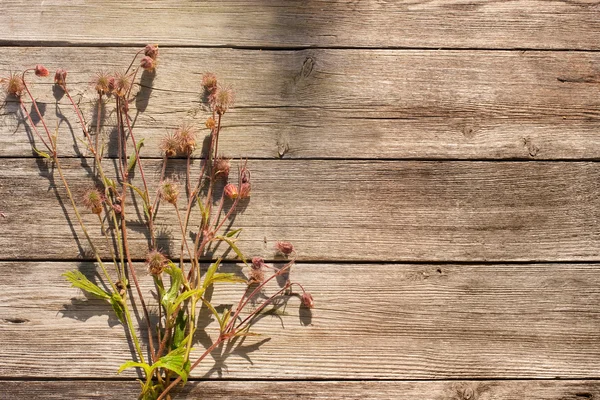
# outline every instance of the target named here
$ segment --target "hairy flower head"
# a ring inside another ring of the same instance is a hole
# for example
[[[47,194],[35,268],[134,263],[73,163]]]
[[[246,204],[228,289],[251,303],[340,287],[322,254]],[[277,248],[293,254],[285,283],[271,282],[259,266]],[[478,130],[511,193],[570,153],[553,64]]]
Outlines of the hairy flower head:
[[[226,158],[220,157],[215,160],[214,165],[215,173],[218,177],[222,177],[226,181],[229,175],[231,165],[230,164],[230,160]]]
[[[222,115],[233,105],[234,101],[234,91],[229,87],[218,86],[211,101],[211,105],[213,109],[217,114]]]
[[[100,71],[95,74],[93,80],[92,78],[91,84],[99,95],[105,95],[110,93],[114,88],[114,77],[113,80],[113,86],[111,89],[111,77],[106,72]]]
[[[156,276],[161,274],[164,270],[168,264],[168,260],[166,256],[162,253],[156,250],[151,250],[148,254],[146,258],[146,264],[148,272],[152,275]]]
[[[168,133],[162,137],[159,147],[167,157],[173,157],[179,153],[180,145],[178,138],[172,133]]]
[[[179,146],[179,151],[183,154],[188,155],[192,153],[196,147],[196,138],[197,132],[192,126],[188,124],[184,124],[177,128],[174,134],[174,136],[178,142]]]
[[[160,197],[164,200],[171,204],[176,205],[179,194],[179,184],[169,179],[165,179],[161,184],[160,191]]]
[[[95,214],[101,214],[103,209],[104,196],[100,192],[99,190],[95,189],[90,189],[85,192],[83,198],[83,202],[86,208],[87,208]]]
[[[21,76],[15,73],[11,73],[8,78],[2,79],[2,83],[5,90],[7,94],[17,97],[20,97],[23,93],[25,89],[25,85]]]

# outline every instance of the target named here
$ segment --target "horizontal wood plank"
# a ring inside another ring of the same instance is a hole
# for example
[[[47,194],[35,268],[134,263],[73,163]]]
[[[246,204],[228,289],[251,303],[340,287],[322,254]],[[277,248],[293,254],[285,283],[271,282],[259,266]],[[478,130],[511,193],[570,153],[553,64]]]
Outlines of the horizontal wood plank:
[[[236,107],[226,114],[220,149],[226,156],[272,158],[499,159],[597,159],[600,153],[598,99],[600,53],[529,52],[353,50],[256,51],[222,49],[161,49],[160,63],[155,77],[144,74],[139,95],[132,105],[138,137],[146,140],[142,156],[160,157],[159,142],[165,133],[185,121],[202,128],[207,113],[201,109],[199,91],[202,71],[214,71],[236,90]],[[114,70],[127,65],[135,49],[122,48],[0,48],[0,77],[40,62],[52,69],[63,67],[69,71],[68,80],[90,123],[95,127],[93,112],[96,95],[89,84],[94,73],[101,69]],[[56,108],[51,81],[34,79],[32,90],[40,102],[51,128],[59,127],[62,155],[73,155],[82,144],[73,138],[82,136],[74,113],[63,96]],[[32,156],[31,144],[16,103],[9,101],[0,111],[0,157]],[[111,142],[114,104],[107,105],[103,141]],[[115,155],[116,143],[107,146],[109,155]]]
[[[176,399],[193,399],[204,398],[234,400],[244,400],[249,398],[258,400],[303,399],[337,399],[412,400],[416,398],[427,400],[479,399],[510,400],[534,399],[539,400],[578,400],[593,399],[600,395],[600,384],[596,381],[498,381],[418,382],[376,381],[295,381],[291,382],[259,381],[237,382],[233,381],[205,382],[189,382],[185,388],[177,394]],[[93,399],[120,398],[134,398],[140,385],[136,382],[110,381],[85,381],[2,381],[4,400],[20,400],[25,398],[48,399],[80,398]]]
[[[6,44],[58,44],[66,46],[81,44],[124,44],[154,42],[182,46],[223,46],[286,47],[328,46],[343,47],[520,48],[600,49],[599,9],[597,3],[584,1],[570,2],[550,2],[522,0],[512,2],[490,1],[471,3],[458,0],[438,2],[416,1],[411,2],[368,0],[327,1],[323,0],[274,2],[268,0],[206,1],[200,2],[189,0],[174,3],[167,0],[146,2],[140,0],[123,3],[115,0],[100,3],[89,0],[66,2],[62,0],[45,1],[35,7],[24,7],[20,1],[6,0],[0,4],[0,36]]]
[[[248,163],[253,178],[252,197],[233,215],[232,228],[243,228],[238,245],[247,256],[260,255],[268,259],[273,259],[275,240],[289,240],[295,244],[302,260],[451,261],[536,261],[600,260],[600,246],[598,224],[600,201],[597,183],[600,179],[600,164],[588,162],[447,162],[255,160]],[[0,159],[0,258],[5,259],[76,259],[90,252],[56,173],[44,160],[26,159]],[[181,237],[173,207],[167,204],[161,207],[157,221],[160,246],[177,258]],[[92,183],[79,160],[63,159],[62,164],[67,178],[78,201]],[[145,228],[131,208],[128,216],[130,231],[129,239],[132,257],[144,260],[148,246]],[[96,215],[84,212],[90,233],[104,256],[109,257]],[[159,175],[159,160],[143,160],[152,194]],[[172,163],[167,176],[183,177],[184,162]],[[106,160],[105,170],[114,170],[110,160]],[[63,211],[68,210],[70,227]],[[200,217],[193,213],[192,222]]]
[[[286,315],[266,317],[257,322],[252,330],[265,335],[247,338],[242,344],[215,352],[193,372],[195,377],[210,377],[266,379],[439,379],[512,378],[600,378],[599,330],[600,270],[596,264],[472,265],[410,265],[300,264],[292,269],[291,279],[303,284],[314,296],[316,308],[311,311],[299,307],[299,298],[290,298],[285,309]],[[72,289],[60,274],[67,270],[77,269],[98,282],[97,271],[89,263],[3,262],[0,266],[0,336],[4,339],[0,356],[0,377],[114,377],[119,365],[131,357],[124,330],[116,320],[109,305],[99,300],[88,299],[77,289]],[[245,289],[243,285],[216,286],[212,299],[215,304],[235,304]],[[210,345],[216,334],[215,323],[202,316],[202,330],[195,345],[196,354]],[[136,268],[147,294],[151,289],[151,280],[142,264]],[[228,263],[222,271],[247,274],[248,270]],[[266,290],[271,293],[279,286],[275,283]],[[134,372],[124,372],[121,377],[132,377]]]

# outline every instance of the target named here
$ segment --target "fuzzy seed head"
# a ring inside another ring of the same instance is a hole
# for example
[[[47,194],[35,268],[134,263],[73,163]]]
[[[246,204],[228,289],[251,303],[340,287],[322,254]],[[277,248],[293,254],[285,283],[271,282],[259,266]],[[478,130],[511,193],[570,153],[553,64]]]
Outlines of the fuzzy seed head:
[[[214,93],[211,104],[214,111],[218,113],[219,115],[223,115],[233,104],[234,100],[234,94],[232,89],[228,87],[219,86]]]
[[[289,256],[293,251],[294,253],[294,247],[290,242],[278,241],[275,246],[276,250],[277,250],[281,253],[286,256]]]
[[[168,264],[168,260],[166,256],[162,253],[156,250],[153,250],[148,253],[146,260],[147,269],[149,273],[154,276],[160,275],[164,270]]]
[[[249,285],[262,283],[265,279],[265,275],[263,270],[261,268],[257,269],[252,269],[250,272],[250,277],[248,281]]]
[[[173,133],[167,133],[161,140],[160,145],[160,149],[164,152],[165,156],[169,157],[173,157],[178,154],[180,146],[179,140],[177,138]]]
[[[216,127],[216,123],[214,119],[215,118],[210,117],[206,120],[205,125],[207,128],[212,130],[213,129]]]
[[[309,292],[304,292],[301,297],[301,301],[302,305],[303,306],[310,309],[314,308],[314,300],[312,296]]]
[[[256,256],[252,258],[252,269],[261,269],[265,264],[264,260],[262,257]]]
[[[113,92],[116,96],[123,97],[128,93],[132,85],[131,76],[127,74],[118,72],[114,77],[114,87]]]
[[[217,78],[215,74],[213,73],[205,73],[202,78],[202,87],[206,95],[209,97],[214,93],[217,88]]]
[[[238,196],[238,187],[233,184],[230,183],[224,186],[224,193],[226,197],[232,200],[235,200]]]
[[[197,133],[195,129],[190,125],[182,125],[175,131],[174,136],[178,142],[179,146],[179,151],[183,154],[188,155],[192,153],[196,147],[196,137]]]
[[[64,89],[66,85],[66,83],[67,71],[61,68],[58,68],[55,74],[54,80],[55,84],[63,88]]]
[[[156,63],[155,59],[150,57],[151,56],[146,56],[141,59],[140,64],[140,65],[145,71],[152,72],[154,71],[156,67]]]
[[[86,191],[83,198],[83,202],[86,208],[87,208],[93,213],[98,215],[102,213],[103,207],[104,198],[102,194],[96,189],[91,189]]]
[[[15,73],[11,73],[11,75],[7,78],[2,80],[3,87],[7,94],[17,97],[21,96],[25,90],[25,85],[20,75]]]
[[[158,52],[159,52],[157,44],[149,44],[145,46],[144,51],[145,56],[150,57],[153,61],[154,59],[155,61],[158,56]]]
[[[40,64],[37,64],[35,68],[35,75],[39,77],[46,77],[49,75],[49,71],[47,68]]]
[[[218,177],[222,177],[226,181],[229,175],[231,165],[230,164],[230,160],[226,158],[218,157],[215,161],[214,165],[215,173]]]
[[[171,180],[167,179],[162,182],[160,189],[160,194],[161,198],[171,204],[176,205],[179,193],[179,185],[175,182]]]
[[[94,77],[91,83],[92,85],[99,95],[105,95],[110,93],[114,87],[114,78],[111,77],[105,72],[97,72]],[[111,79],[112,78],[113,82],[113,88],[110,87]]]

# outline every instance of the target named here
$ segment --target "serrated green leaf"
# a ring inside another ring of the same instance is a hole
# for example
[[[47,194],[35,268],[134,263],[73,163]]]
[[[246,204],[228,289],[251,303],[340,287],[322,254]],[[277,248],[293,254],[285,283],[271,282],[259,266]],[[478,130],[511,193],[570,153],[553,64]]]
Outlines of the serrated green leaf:
[[[241,232],[243,228],[239,228],[232,231],[227,232],[225,236],[230,238],[237,234],[237,233]]]
[[[79,271],[69,271],[62,274],[68,281],[72,283],[72,287],[76,287],[87,292],[92,294],[100,298],[108,300],[111,296],[105,291],[92,282],[84,275]]]
[[[248,266],[248,264],[245,258],[242,253],[237,246],[234,241],[230,238],[222,236],[216,236],[215,239],[222,240],[226,242],[234,251],[237,255],[240,260],[247,266]]]
[[[113,308],[117,316],[121,323],[125,324],[125,312],[124,305],[120,296],[118,293],[113,293],[109,301]]]
[[[174,349],[180,347],[184,342],[187,323],[187,317],[185,314],[185,310],[181,309],[178,314],[176,319],[173,333],[172,348]]]
[[[216,262],[210,265],[205,275],[203,284],[203,288],[207,288],[211,283],[211,280],[213,276],[218,268],[223,258],[219,258]]]
[[[38,148],[33,147],[34,152],[40,156],[44,158],[51,159],[52,157],[47,153],[43,151],[36,149]]]
[[[153,364],[152,369],[161,368],[167,369],[174,372],[181,377],[184,383],[187,381],[189,370],[186,366],[185,354],[186,352],[186,346],[183,346],[172,351],[166,355],[162,357]]]
[[[121,365],[121,366],[117,372],[119,374],[126,369],[131,368],[141,368],[145,370],[146,376],[151,376],[153,368],[154,367],[152,367],[146,363],[137,362],[133,361],[128,361]]]
[[[137,151],[129,156],[127,170],[130,171],[134,168],[137,161],[136,153],[140,154],[139,153],[139,152],[144,143],[144,139],[142,139],[138,142],[136,147]]]

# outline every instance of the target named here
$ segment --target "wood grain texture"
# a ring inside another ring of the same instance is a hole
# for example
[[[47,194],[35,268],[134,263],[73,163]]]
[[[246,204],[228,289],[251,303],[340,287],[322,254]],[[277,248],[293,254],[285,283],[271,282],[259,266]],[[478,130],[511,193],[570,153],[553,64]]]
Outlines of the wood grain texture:
[[[253,178],[252,197],[234,216],[232,228],[244,228],[239,242],[240,249],[248,256],[260,255],[268,259],[273,259],[275,240],[289,240],[295,244],[302,260],[429,261],[540,261],[599,260],[600,246],[598,227],[600,164],[584,162],[447,162],[255,160],[248,163]],[[57,174],[42,159],[0,159],[0,211],[5,214],[0,220],[0,258],[5,259],[77,259],[89,249],[78,227],[69,228],[63,210],[68,210],[71,223],[77,224]],[[176,254],[181,238],[173,207],[161,206],[157,222],[161,247]],[[65,175],[78,199],[92,184],[79,160],[63,159]],[[148,244],[144,226],[135,222],[138,218],[130,208],[130,246],[133,258],[145,259]],[[103,242],[96,216],[86,212],[91,234],[101,250]],[[161,164],[156,160],[144,160],[148,180],[154,184],[158,179]],[[168,176],[182,176],[184,169],[181,161],[167,172]],[[107,159],[106,171],[114,169]]]
[[[470,381],[448,382],[338,381],[319,382],[315,381],[275,382],[271,381],[251,382],[237,382],[227,381],[209,382],[191,382],[177,395],[176,399],[195,399],[202,398],[236,400],[254,399],[259,400],[302,399],[337,399],[412,400],[416,398],[427,400],[521,400],[525,399],[548,400],[580,400],[593,399],[600,395],[600,384],[596,381],[492,381],[476,382]],[[19,400],[27,398],[34,398],[43,400],[71,398],[80,399],[133,398],[139,386],[138,382],[108,381],[66,381],[56,382],[34,381],[3,381],[2,386],[4,400]]]
[[[66,46],[80,44],[123,44],[157,42],[167,45],[281,47],[331,46],[356,47],[535,48],[598,49],[600,41],[599,8],[597,3],[588,1],[568,1],[552,2],[521,0],[512,2],[490,1],[471,3],[458,0],[429,2],[416,0],[409,2],[370,0],[327,1],[323,0],[274,2],[269,0],[205,1],[130,1],[125,3],[114,0],[100,3],[89,0],[73,2],[61,0],[45,1],[33,7],[26,7],[20,1],[8,0],[0,4],[0,36],[5,44],[58,44]]]
[[[596,264],[474,265],[421,265],[299,264],[292,270],[291,279],[302,283],[315,296],[316,308],[311,311],[299,308],[299,298],[290,298],[285,309],[287,315],[266,317],[255,324],[252,330],[265,335],[250,338],[226,351],[217,351],[193,373],[194,377],[215,377],[259,379],[376,379],[589,378],[600,376],[600,322],[597,306],[600,299],[600,271]],[[0,335],[3,339],[0,355],[0,377],[116,377],[115,371],[130,355],[125,333],[107,303],[85,297],[78,289],[69,288],[61,273],[70,269],[78,269],[93,279],[97,272],[90,264],[38,262],[2,262],[0,266]],[[245,289],[243,285],[216,286],[211,300],[216,304],[234,304]],[[210,345],[215,336],[215,326],[203,313],[202,322],[206,329],[199,332],[196,353]],[[150,290],[151,280],[144,272],[144,265],[138,265],[138,276],[143,277],[145,292]],[[225,272],[248,273],[245,269],[229,264],[223,267]],[[267,291],[272,293],[278,286],[274,283]],[[124,372],[123,377],[133,377],[133,372]]]
[[[226,115],[220,149],[226,156],[271,158],[464,159],[597,159],[600,152],[598,112],[599,105],[600,53],[545,52],[349,50],[259,51],[221,49],[177,49],[161,49],[160,63],[155,77],[144,74],[139,95],[133,103],[138,138],[146,138],[142,156],[159,157],[159,139],[182,122],[190,122],[202,128],[207,114],[201,110],[199,91],[202,71],[214,71],[236,90],[236,107]],[[52,69],[63,67],[70,71],[68,81],[86,111],[87,120],[95,126],[92,110],[96,95],[89,85],[92,75],[100,69],[115,70],[128,64],[136,48],[0,48],[0,77],[40,61]],[[82,137],[74,114],[63,97],[57,109],[50,80],[33,79],[33,93],[43,105],[48,122],[53,130],[58,121],[63,155],[73,155],[81,144],[72,137]],[[0,157],[32,156],[31,145],[16,103],[9,101],[0,111]],[[114,104],[107,106],[106,125],[112,127]],[[111,134],[108,126],[103,133],[104,140],[110,140]],[[108,147],[109,154],[115,155],[115,145]]]

